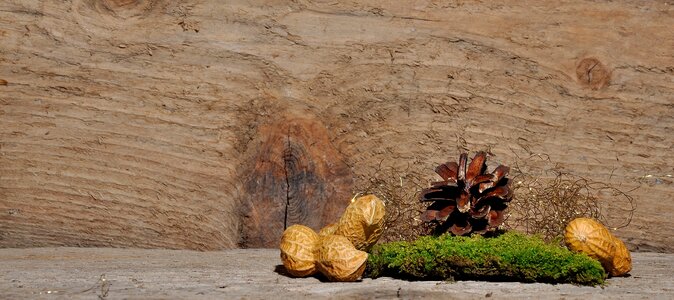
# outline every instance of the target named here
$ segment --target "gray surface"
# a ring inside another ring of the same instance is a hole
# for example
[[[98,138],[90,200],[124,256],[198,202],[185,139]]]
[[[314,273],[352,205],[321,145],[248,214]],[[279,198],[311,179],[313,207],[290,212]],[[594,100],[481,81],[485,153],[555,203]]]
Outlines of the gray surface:
[[[610,279],[604,288],[583,287],[565,284],[560,285],[464,281],[460,282],[410,282],[388,278],[368,279],[355,283],[334,283],[322,282],[315,278],[296,279],[283,276],[273,271],[279,263],[278,250],[266,249],[231,250],[219,252],[199,252],[176,250],[155,250],[88,248],[36,248],[32,249],[0,249],[0,299],[50,298],[75,298],[96,299],[100,296],[108,299],[127,298],[164,298],[275,299],[338,298],[347,297],[353,299],[388,298],[414,298],[473,299],[489,297],[493,299],[509,298],[564,299],[633,299],[637,298],[664,299],[674,298],[674,254],[650,253],[633,253],[634,266],[631,277]]]

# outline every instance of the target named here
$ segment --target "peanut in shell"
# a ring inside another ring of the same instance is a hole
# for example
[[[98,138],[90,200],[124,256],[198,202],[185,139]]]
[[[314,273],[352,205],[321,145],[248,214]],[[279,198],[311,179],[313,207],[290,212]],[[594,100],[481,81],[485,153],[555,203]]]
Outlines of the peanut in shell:
[[[323,236],[332,235],[336,232],[338,224],[336,223],[332,223],[327,225],[320,230],[318,234],[322,237]]]
[[[611,276],[622,276],[630,272],[632,268],[631,255],[624,242],[616,237],[614,237],[614,244],[616,245],[616,249],[613,257],[611,267],[608,271]]]
[[[339,221],[336,230],[334,234],[343,236],[349,239],[356,249],[364,251],[368,251],[377,241],[383,232],[384,227],[385,207],[384,202],[374,195],[367,195],[358,198],[348,206]]]
[[[604,225],[590,218],[578,218],[571,221],[567,226],[565,232],[565,242],[569,249],[575,252],[582,252],[595,259],[601,263],[605,270],[609,270],[611,266],[616,247],[612,235]]]
[[[318,234],[312,229],[306,226],[300,225],[292,225],[285,230],[281,238],[280,247],[281,252],[280,256],[284,266],[291,275],[298,277],[303,277],[310,276],[317,273],[316,263],[319,238]]]
[[[318,248],[318,268],[322,274],[326,276],[331,281],[355,281],[361,278],[364,271],[368,255],[366,252],[358,250],[353,245],[346,237],[338,235],[329,235],[320,238],[320,245]]]

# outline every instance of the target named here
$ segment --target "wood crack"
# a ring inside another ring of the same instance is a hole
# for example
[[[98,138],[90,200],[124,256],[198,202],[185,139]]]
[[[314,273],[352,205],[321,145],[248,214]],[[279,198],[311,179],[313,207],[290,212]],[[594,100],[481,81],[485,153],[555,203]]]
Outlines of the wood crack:
[[[288,226],[288,211],[290,204],[290,186],[288,170],[290,162],[292,158],[292,151],[290,141],[290,130],[289,128],[286,137],[287,142],[283,157],[284,161],[284,173],[286,185],[286,203],[284,215],[284,231]]]

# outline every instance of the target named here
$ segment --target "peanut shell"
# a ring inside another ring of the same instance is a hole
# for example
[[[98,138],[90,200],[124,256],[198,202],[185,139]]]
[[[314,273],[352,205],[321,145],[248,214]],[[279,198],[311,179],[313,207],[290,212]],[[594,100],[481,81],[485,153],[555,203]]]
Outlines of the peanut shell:
[[[357,250],[351,242],[345,237],[337,235],[329,235],[321,238],[318,253],[318,269],[331,281],[356,281],[361,277],[364,271],[368,254],[363,251]]]
[[[318,234],[320,235],[318,236],[325,236],[334,234],[337,229],[337,223],[334,223],[327,225],[320,230]]]
[[[613,236],[604,225],[590,218],[578,218],[571,221],[567,226],[565,232],[565,242],[569,249],[575,252],[582,252],[595,259],[601,263],[605,270],[610,270],[613,263],[613,258],[616,250],[616,246],[613,240]]]
[[[343,236],[349,239],[358,250],[368,251],[377,241],[383,232],[384,227],[385,205],[380,199],[373,195],[367,195],[358,198],[348,206],[339,221],[337,227],[335,234]]]
[[[631,255],[624,242],[616,237],[614,237],[614,243],[616,246],[615,254],[614,254],[611,267],[609,270],[610,276],[621,276],[626,274],[631,271],[632,266],[631,259]]]
[[[292,275],[298,277],[303,277],[310,276],[317,273],[316,263],[319,238],[318,234],[312,229],[306,226],[300,225],[292,225],[285,230],[282,236],[280,244],[281,259],[287,271]]]

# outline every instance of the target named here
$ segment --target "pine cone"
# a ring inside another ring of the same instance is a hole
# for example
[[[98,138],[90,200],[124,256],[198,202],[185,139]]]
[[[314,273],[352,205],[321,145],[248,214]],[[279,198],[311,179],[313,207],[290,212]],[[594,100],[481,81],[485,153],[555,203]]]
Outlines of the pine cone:
[[[494,230],[505,220],[504,211],[512,197],[509,179],[505,177],[509,171],[509,167],[500,165],[491,173],[486,173],[486,153],[481,151],[476,154],[467,168],[467,153],[460,154],[459,162],[447,162],[436,167],[435,172],[441,176],[443,181],[432,183],[430,188],[424,189],[419,197],[421,201],[433,202],[422,215],[422,221],[427,222],[434,222],[440,224],[436,228],[437,232],[443,233],[449,230],[456,235],[466,235],[472,232],[481,233]]]

